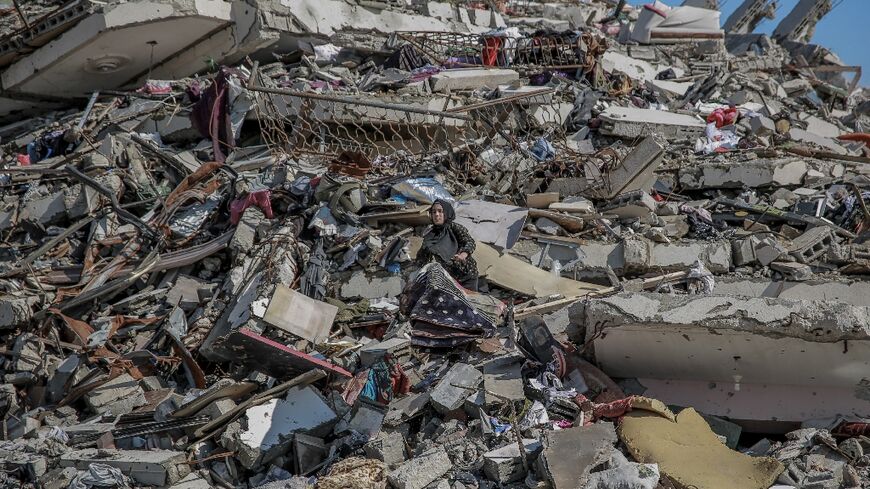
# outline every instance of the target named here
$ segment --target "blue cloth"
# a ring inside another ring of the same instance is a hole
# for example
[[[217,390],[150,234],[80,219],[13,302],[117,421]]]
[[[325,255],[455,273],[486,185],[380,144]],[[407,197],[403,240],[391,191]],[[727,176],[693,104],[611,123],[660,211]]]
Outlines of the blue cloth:
[[[539,161],[545,161],[554,158],[556,153],[555,149],[551,143],[542,137],[535,142],[531,149],[532,155]]]

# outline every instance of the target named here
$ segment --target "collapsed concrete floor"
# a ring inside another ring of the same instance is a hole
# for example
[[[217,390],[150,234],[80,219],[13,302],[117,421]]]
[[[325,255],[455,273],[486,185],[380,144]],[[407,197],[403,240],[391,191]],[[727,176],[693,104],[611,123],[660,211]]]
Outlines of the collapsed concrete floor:
[[[0,410],[2,487],[340,488],[459,489],[513,488],[870,488],[870,345],[869,282],[870,93],[859,86],[860,72],[809,40],[831,2],[803,0],[780,24],[772,38],[752,32],[762,17],[776,14],[770,2],[746,1],[721,27],[716,1],[634,7],[597,0],[579,3],[498,2],[488,5],[430,2],[184,1],[28,2],[0,12],[0,196]],[[458,283],[452,260],[425,261],[431,207],[436,198],[452,203],[480,280]]]

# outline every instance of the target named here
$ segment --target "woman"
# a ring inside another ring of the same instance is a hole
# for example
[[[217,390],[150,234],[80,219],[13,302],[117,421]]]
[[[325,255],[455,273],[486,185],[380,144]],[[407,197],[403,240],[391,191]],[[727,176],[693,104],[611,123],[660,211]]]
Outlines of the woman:
[[[478,291],[478,275],[477,264],[471,255],[475,249],[475,242],[465,227],[454,222],[455,216],[455,211],[450,203],[439,199],[434,202],[430,209],[429,213],[432,225],[423,238],[423,244],[417,255],[417,262],[422,266],[433,260],[442,265],[447,272],[465,288],[474,291]]]

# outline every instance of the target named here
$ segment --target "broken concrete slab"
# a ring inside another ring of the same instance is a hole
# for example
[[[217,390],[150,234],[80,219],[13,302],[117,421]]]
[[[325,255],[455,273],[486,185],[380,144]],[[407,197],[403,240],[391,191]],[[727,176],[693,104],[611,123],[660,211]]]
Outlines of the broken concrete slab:
[[[606,189],[593,191],[592,194],[599,197],[609,199],[618,195],[638,190],[649,191],[655,181],[654,171],[660,166],[664,153],[664,145],[654,137],[648,136],[643,139],[635,146],[631,150],[619,164],[606,175],[608,185]]]
[[[137,483],[146,486],[165,486],[173,484],[181,480],[191,472],[184,452],[164,450],[120,450],[98,449],[84,449],[71,451],[60,456],[59,463],[61,467],[74,467],[80,470],[86,470],[92,463],[99,463],[118,468],[121,472],[130,477]]]
[[[613,424],[606,422],[600,422],[589,426],[581,426],[547,433],[543,443],[544,448],[539,460],[543,470],[554,489],[570,489],[585,486],[591,471],[594,467],[609,459],[617,441],[617,436]]]
[[[686,188],[695,190],[715,188],[757,188],[801,185],[805,176],[810,168],[805,160],[791,158],[782,159],[755,159],[742,162],[724,163],[703,163],[696,165],[682,167],[679,172],[679,183]]]
[[[503,402],[506,398],[509,402],[526,400],[521,372],[521,368],[525,360],[524,357],[507,355],[489,360],[482,365],[483,377],[483,386],[486,392],[485,397],[487,403],[494,403]],[[489,392],[496,393],[499,397],[492,396]]]
[[[599,116],[602,122],[600,130],[602,134],[627,138],[635,138],[655,134],[670,139],[696,138],[702,135],[706,126],[704,122],[696,117],[688,115],[662,111],[629,107],[611,106]]]
[[[274,399],[261,405],[250,408],[244,413],[248,421],[247,429],[242,430],[238,436],[239,461],[245,467],[252,468],[269,461],[286,452],[292,439],[289,435],[298,432],[324,437],[330,431],[337,418],[336,414],[323,398],[314,388],[310,387],[292,387],[282,399]]]
[[[138,382],[128,374],[124,373],[93,389],[84,396],[87,404],[94,412],[118,415],[130,413],[134,408],[148,404],[144,392]]]
[[[397,489],[422,489],[442,476],[451,469],[452,464],[444,448],[439,446],[432,451],[417,456],[403,463],[388,474],[388,479],[391,486]]]
[[[349,279],[341,285],[340,294],[343,299],[375,299],[383,297],[394,297],[400,295],[405,285],[404,281],[401,276],[396,275],[386,276],[372,276],[362,271],[358,271],[353,273]]]
[[[406,457],[405,440],[401,433],[393,431],[389,432],[382,432],[376,437],[368,442],[364,447],[365,452],[368,457],[383,461],[389,467],[393,467],[405,461]]]
[[[857,386],[863,381],[860,369],[828,369],[824,365],[857,365],[864,351],[870,351],[870,310],[864,306],[854,306],[832,301],[799,301],[787,299],[720,297],[682,297],[645,293],[624,293],[620,296],[591,301],[585,308],[585,324],[606,324],[606,336],[595,340],[597,359],[602,370],[613,377],[636,378],[648,388],[645,395],[654,395],[671,404],[695,407],[708,414],[738,419],[787,420],[821,418],[845,411],[870,408],[870,402]],[[699,386],[708,384],[715,378],[716,387],[700,394]],[[841,346],[843,340],[848,340],[849,350],[845,354]],[[594,334],[587,328],[586,341]],[[820,388],[826,394],[819,399]]]
[[[500,85],[509,84],[519,79],[519,75],[516,71],[507,69],[483,69],[470,68],[466,69],[454,69],[443,71],[435,75],[430,79],[431,89],[434,92],[447,92],[465,90],[474,90],[484,86],[492,88],[496,88]]]
[[[524,208],[477,200],[466,200],[455,203],[456,222],[466,227],[474,239],[494,245],[502,249],[511,249],[518,239],[528,216],[528,210]]]
[[[866,306],[866,298],[870,292],[870,283],[859,281],[837,280],[812,280],[798,282],[789,280],[774,280],[759,278],[725,278],[717,279],[713,294],[725,296],[744,297],[768,297],[797,300],[816,301],[828,300],[841,302],[857,306]]]

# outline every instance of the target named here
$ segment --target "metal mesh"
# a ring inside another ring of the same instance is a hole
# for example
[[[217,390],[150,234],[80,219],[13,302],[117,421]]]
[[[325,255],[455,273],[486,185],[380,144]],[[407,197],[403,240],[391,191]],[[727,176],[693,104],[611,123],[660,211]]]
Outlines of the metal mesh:
[[[376,168],[408,168],[409,164],[424,164],[427,168],[442,163],[468,178],[483,177],[496,170],[513,173],[512,185],[520,184],[519,180],[537,172],[557,176],[591,176],[612,165],[610,159],[581,154],[569,141],[565,126],[573,105],[554,89],[540,89],[531,94],[521,94],[461,106],[445,96],[426,103],[387,104],[358,95],[354,98],[263,88],[253,88],[259,103],[259,118],[266,142],[274,154],[317,159],[326,164],[349,154],[362,156]],[[555,154],[536,151],[535,144],[542,138],[551,144]]]
[[[462,67],[510,67],[520,69],[547,68],[591,71],[595,64],[597,58],[606,48],[605,41],[589,33],[583,33],[578,36],[573,33],[559,34],[542,34],[517,38],[460,33],[442,32],[396,32],[395,41],[409,43],[437,64],[442,65]]]

